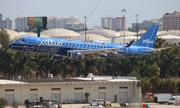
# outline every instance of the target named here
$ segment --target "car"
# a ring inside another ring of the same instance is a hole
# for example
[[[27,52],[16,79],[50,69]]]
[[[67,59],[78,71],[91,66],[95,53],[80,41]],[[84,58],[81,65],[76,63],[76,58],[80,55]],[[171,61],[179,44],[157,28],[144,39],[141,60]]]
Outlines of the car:
[[[105,106],[109,106],[107,105],[111,106],[111,102],[107,100],[101,99],[96,99],[90,102],[90,106],[98,106],[100,105]]]

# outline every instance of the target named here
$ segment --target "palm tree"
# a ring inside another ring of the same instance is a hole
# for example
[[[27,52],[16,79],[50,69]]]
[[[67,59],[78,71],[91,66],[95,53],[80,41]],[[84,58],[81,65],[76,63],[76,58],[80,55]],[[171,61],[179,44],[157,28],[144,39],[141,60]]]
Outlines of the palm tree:
[[[31,59],[32,65],[33,63],[34,70],[36,73],[36,79],[38,79],[38,75],[41,75],[42,78],[47,78],[48,74],[48,72],[50,69],[51,68],[51,64],[49,59],[47,55],[45,54],[38,54],[36,53]],[[44,75],[45,73],[45,77]]]
[[[6,69],[10,66],[11,58],[12,60],[11,56],[12,58],[11,53],[8,52],[8,49],[4,48],[0,48],[0,62],[1,60],[0,65],[0,71],[2,71],[2,77],[5,78],[5,72],[8,70]]]
[[[56,72],[56,73],[61,75],[59,76],[65,77],[70,74],[72,74],[71,71],[72,69],[71,64],[71,60],[66,58],[65,58],[61,61],[54,61],[52,64],[52,69],[51,70]]]
[[[159,48],[164,47],[166,40],[161,38],[157,38],[154,45],[155,48]]]
[[[176,71],[177,66],[178,68],[179,58],[177,56],[176,57],[172,51],[168,51],[170,52],[165,52],[161,54],[161,63],[160,61],[159,65],[161,69],[161,76],[162,74],[161,78],[162,77],[170,78],[170,76],[178,76],[178,75]]]
[[[13,65],[11,67],[12,69],[10,70],[14,73],[13,74],[17,75],[20,74],[22,78],[30,78],[32,73],[32,69],[31,54],[30,53],[25,55],[23,55],[25,54],[21,52],[17,52],[15,55],[15,57],[13,59]]]

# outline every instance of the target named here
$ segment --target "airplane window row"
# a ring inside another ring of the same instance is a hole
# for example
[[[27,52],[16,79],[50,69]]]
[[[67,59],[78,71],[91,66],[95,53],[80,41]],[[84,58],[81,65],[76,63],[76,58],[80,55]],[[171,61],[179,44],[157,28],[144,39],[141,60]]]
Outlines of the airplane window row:
[[[95,49],[102,48],[113,48],[111,47],[104,46],[92,45],[81,44],[71,43],[63,43],[63,46],[68,47],[74,47],[87,48],[97,48]]]

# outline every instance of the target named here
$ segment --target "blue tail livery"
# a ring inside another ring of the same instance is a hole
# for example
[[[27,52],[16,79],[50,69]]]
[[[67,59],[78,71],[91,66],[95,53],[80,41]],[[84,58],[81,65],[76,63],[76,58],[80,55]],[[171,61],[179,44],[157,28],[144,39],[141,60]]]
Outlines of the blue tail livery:
[[[26,52],[47,53],[51,59],[57,59],[59,60],[64,57],[75,60],[87,59],[108,58],[122,58],[138,56],[143,55],[147,55],[156,53],[156,52],[167,48],[163,48],[155,49],[153,48],[156,37],[156,36],[158,29],[158,24],[155,23],[151,25],[151,26],[137,42],[131,42],[128,45],[124,44],[105,43],[99,42],[86,42],[79,40],[70,40],[54,38],[44,38],[40,37],[28,36],[22,37],[16,40],[9,45],[9,48],[20,51],[25,52]]]

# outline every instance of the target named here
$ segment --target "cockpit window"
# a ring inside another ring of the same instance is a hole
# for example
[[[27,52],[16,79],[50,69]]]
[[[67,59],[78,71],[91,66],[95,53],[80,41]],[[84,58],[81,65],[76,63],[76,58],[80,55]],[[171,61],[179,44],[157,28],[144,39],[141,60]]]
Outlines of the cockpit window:
[[[24,42],[25,42],[25,39],[23,38],[19,38],[21,39],[17,39],[17,41]]]
[[[20,40],[24,42],[25,42],[25,39]]]

